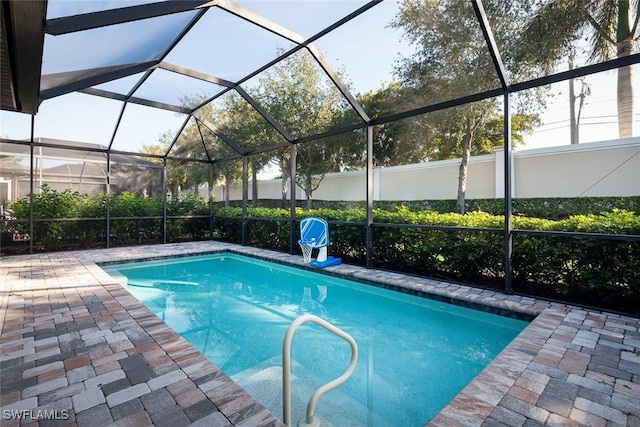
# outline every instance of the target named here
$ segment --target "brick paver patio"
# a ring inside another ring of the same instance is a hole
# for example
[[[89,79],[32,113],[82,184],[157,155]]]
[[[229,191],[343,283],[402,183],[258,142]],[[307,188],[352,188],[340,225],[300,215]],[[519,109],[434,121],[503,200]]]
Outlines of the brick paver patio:
[[[191,243],[59,253],[2,258],[0,266],[0,312],[1,426],[36,425],[120,426],[276,426],[282,423],[106,274],[96,263],[177,254],[230,250],[294,264],[302,264],[302,257],[216,242]],[[411,289],[415,293],[422,292],[537,316],[528,327],[430,422],[435,426],[524,426],[547,425],[640,426],[640,319],[489,291],[347,265],[329,267],[333,272]]]

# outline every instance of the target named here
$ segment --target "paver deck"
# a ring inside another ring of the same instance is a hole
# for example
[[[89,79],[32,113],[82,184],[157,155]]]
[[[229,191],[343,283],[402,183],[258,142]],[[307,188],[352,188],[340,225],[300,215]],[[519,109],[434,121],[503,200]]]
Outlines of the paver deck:
[[[281,422],[104,272],[96,263],[229,249],[291,264],[302,264],[302,257],[217,242],[190,243],[45,254],[2,258],[0,262],[0,370],[0,423],[4,426],[32,425],[125,426],[281,426]],[[640,319],[447,283],[342,264],[328,270],[360,279],[371,280],[443,297],[537,316],[526,329],[430,422],[434,426],[526,426],[547,425],[640,426]]]

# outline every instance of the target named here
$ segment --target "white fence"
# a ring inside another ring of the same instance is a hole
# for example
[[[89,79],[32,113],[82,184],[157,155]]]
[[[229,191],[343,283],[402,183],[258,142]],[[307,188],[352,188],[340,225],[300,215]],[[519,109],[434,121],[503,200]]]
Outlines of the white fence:
[[[640,138],[624,139],[545,148],[512,151],[512,196],[518,198],[548,197],[615,196],[640,196]],[[460,159],[445,160],[374,169],[374,200],[456,199]],[[504,197],[504,149],[497,146],[492,154],[471,157],[469,165],[466,198],[473,199]],[[366,196],[366,179],[365,170],[327,174],[317,190],[312,195],[315,200],[364,200]],[[262,199],[280,199],[282,195],[282,179],[258,181],[258,196]],[[242,200],[242,184],[236,184],[230,188],[229,200]],[[214,191],[215,200],[224,200],[224,186],[215,186]],[[305,199],[305,193],[298,187],[295,194],[298,199]],[[251,196],[251,182],[248,189]]]

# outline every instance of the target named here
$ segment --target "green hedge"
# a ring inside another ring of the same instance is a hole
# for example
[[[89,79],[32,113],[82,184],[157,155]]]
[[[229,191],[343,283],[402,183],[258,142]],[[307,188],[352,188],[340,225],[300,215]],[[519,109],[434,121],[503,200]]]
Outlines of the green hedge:
[[[576,215],[587,215],[596,212],[612,211],[616,209],[640,212],[640,196],[629,196],[627,197],[588,197],[566,198],[525,198],[512,200],[512,215],[518,216],[550,219],[554,220],[563,219]],[[404,201],[400,202],[388,201],[375,202],[374,206],[381,209],[393,211],[398,206],[408,206],[412,211],[429,210],[443,213],[456,212],[456,200],[420,200],[418,201]],[[465,212],[478,211],[486,212],[496,215],[504,215],[504,199],[470,199],[465,202]]]
[[[483,212],[473,212],[465,215],[427,211],[414,212],[406,207],[398,207],[395,212],[375,209],[373,233],[373,262],[375,267],[504,290],[504,217]],[[640,313],[640,241],[530,235],[516,232],[513,238],[512,261],[513,286],[516,292],[636,314]],[[559,220],[513,217],[513,228],[517,230],[530,230],[640,235],[640,217],[632,212],[616,210],[595,215],[575,215]],[[366,227],[360,224],[366,221],[365,209],[337,209],[296,210],[298,220],[308,216],[318,216],[330,221],[330,254],[342,257],[346,262],[364,265],[366,258]],[[263,221],[254,218],[289,219],[289,210],[283,209],[248,208],[249,245],[278,250],[288,250],[290,221]],[[241,208],[232,207],[216,209],[215,228],[222,239],[239,243],[241,239]],[[418,228],[424,226],[472,227],[482,230],[451,230]],[[397,227],[392,224],[405,224],[419,227]]]
[[[58,192],[45,184],[39,193],[33,195],[33,212],[34,216],[33,237],[35,249],[45,251],[102,247],[106,246],[107,232],[106,222],[107,198],[105,194],[82,194],[68,190]],[[110,196],[110,245],[115,246],[162,242],[162,199],[141,197],[128,192],[124,192]],[[201,240],[209,238],[210,219],[206,218],[169,218],[167,222],[168,242],[182,241]],[[183,198],[167,201],[167,216],[171,217],[209,215],[208,202],[197,196],[189,195]],[[9,207],[11,215],[5,227],[8,233],[29,235],[30,199],[26,197],[13,203]],[[3,250],[7,252],[24,250],[29,244],[23,243],[11,246],[4,245]]]
[[[558,299],[636,314],[640,312],[640,241],[525,234],[517,230],[576,232],[627,235],[640,235],[640,216],[629,210],[605,209],[599,214],[591,213],[563,216],[550,198],[531,202],[530,210],[550,207],[543,214],[560,218],[549,219],[514,216],[512,264],[513,285],[515,292]],[[424,209],[419,201],[417,209],[390,203],[374,210],[373,244],[372,259],[375,267],[499,289],[504,289],[504,216],[479,210],[463,215]],[[34,224],[34,244],[37,250],[52,250],[102,247],[106,246],[106,221],[107,199],[104,194],[84,195],[69,191],[58,192],[44,185],[41,192],[33,196]],[[110,246],[162,242],[162,204],[160,199],[139,197],[127,192],[110,197]],[[364,265],[366,261],[366,213],[365,208],[336,204],[339,208],[324,207],[311,210],[296,209],[296,217],[317,216],[327,219],[331,224],[330,254],[342,257],[345,262]],[[196,195],[167,202],[168,241],[172,242],[208,239],[210,220],[208,203]],[[246,225],[248,245],[283,251],[289,251],[291,222],[289,209],[249,207]],[[214,236],[225,241],[242,244],[242,209],[238,207],[217,207],[214,212]],[[5,226],[9,233],[29,234],[29,198],[11,204],[12,217]],[[590,203],[573,201],[569,210],[590,209],[594,206],[619,206],[622,200],[631,207],[639,198],[593,198]],[[18,243],[9,248],[28,248],[28,243]],[[431,229],[427,226],[452,227],[456,229]],[[201,215],[205,218],[184,218]],[[5,244],[3,252],[9,252]]]
[[[566,198],[525,198],[512,200],[512,212],[514,216],[550,219],[554,220],[567,218],[573,215],[586,215],[596,212],[612,211],[616,209],[640,212],[640,196],[627,196],[625,197],[588,197]],[[414,211],[428,210],[443,213],[456,212],[456,200],[430,200],[388,201],[374,201],[374,208],[394,212],[396,208],[405,206]],[[465,212],[480,211],[497,215],[504,215],[504,200],[496,197],[491,199],[466,199],[465,204]],[[314,209],[362,209],[366,207],[365,201],[339,201],[313,200]],[[283,202],[279,199],[262,199],[258,202],[260,207],[271,208],[281,208]],[[243,201],[230,201],[231,207],[240,207]],[[297,200],[297,206],[303,208],[306,204],[305,200]],[[225,202],[215,202],[214,206],[220,208],[224,207]]]

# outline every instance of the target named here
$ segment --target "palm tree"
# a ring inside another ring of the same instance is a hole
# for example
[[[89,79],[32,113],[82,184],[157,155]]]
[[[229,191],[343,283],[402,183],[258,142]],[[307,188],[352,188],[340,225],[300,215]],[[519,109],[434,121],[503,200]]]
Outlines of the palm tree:
[[[638,0],[552,0],[544,1],[527,24],[521,38],[521,60],[535,61],[547,72],[551,71],[559,61],[567,56],[577,40],[584,37],[590,41],[590,51],[589,62],[600,62],[632,55],[635,49],[636,33],[640,16],[640,6]],[[633,99],[632,66],[618,68],[617,85],[617,97],[619,138],[633,137],[633,120],[634,112]]]

